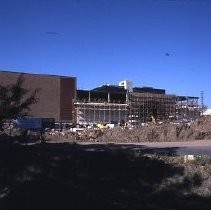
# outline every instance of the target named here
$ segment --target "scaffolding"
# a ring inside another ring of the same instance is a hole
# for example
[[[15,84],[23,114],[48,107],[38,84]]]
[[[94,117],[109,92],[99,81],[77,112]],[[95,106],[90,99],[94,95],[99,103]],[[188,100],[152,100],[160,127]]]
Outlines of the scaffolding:
[[[143,93],[129,93],[129,122],[130,122],[135,125],[139,125],[141,123],[149,122],[153,120],[158,121],[173,121],[175,118],[175,114],[176,96],[174,95],[159,94]]]
[[[110,90],[117,87],[111,87],[107,86],[103,88],[103,93],[101,88],[100,90],[88,91],[78,91],[77,101],[74,103],[75,111],[75,121],[78,123],[88,124],[97,123],[115,123],[128,122],[134,125],[140,125],[147,122],[162,122],[185,121],[189,121],[197,119],[200,115],[200,107],[198,104],[198,97],[180,96],[165,94],[165,90],[155,89],[151,88],[149,92],[132,92],[115,89],[116,90]],[[142,88],[141,91],[144,91],[145,89]]]
[[[182,96],[177,96],[176,99],[176,119],[182,121],[191,121],[196,119],[200,116],[201,112],[201,107],[200,107],[198,102],[199,98],[198,97]]]
[[[80,102],[76,102],[75,105],[76,115],[76,119],[77,123],[83,124],[100,123],[115,123],[115,124],[119,123],[123,121],[127,121],[128,104],[109,103],[103,102],[105,103],[87,102],[89,103]]]

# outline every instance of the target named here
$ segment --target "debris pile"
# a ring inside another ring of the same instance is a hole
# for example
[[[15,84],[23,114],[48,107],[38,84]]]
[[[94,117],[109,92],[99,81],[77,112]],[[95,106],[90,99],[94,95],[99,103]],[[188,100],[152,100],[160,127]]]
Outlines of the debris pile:
[[[59,142],[65,141],[66,142],[103,142],[126,143],[151,142],[159,142],[182,141],[200,140],[207,139],[211,139],[211,116],[204,116],[192,122],[162,123],[157,124],[153,123],[145,123],[140,126],[136,127],[124,126],[117,126],[112,128],[108,126],[104,126],[103,128],[97,127],[92,126],[88,127],[80,125],[80,126],[62,129],[52,129],[46,130],[44,135],[44,139],[48,141]],[[19,135],[17,129],[12,129],[12,131],[14,132],[9,132],[11,129],[5,129],[11,135]]]
[[[124,128],[126,129],[119,128],[109,129],[105,130],[103,136],[99,137],[99,141],[112,142],[124,142],[131,143],[144,142],[148,141],[148,142],[179,141],[187,141],[196,140],[211,139],[211,117],[204,117],[190,123],[166,123],[155,125],[157,124],[147,124],[143,126],[136,128],[130,129]]]
[[[57,138],[59,142],[63,139],[66,141],[71,141],[94,142],[104,142],[127,143],[150,142],[159,142],[182,141],[200,140],[207,139],[211,139],[211,116],[207,116],[199,119],[195,121],[187,123],[164,123],[160,124],[146,123],[141,126],[135,128],[125,127],[120,126],[112,128],[86,128],[79,130],[68,130],[60,132],[54,132],[50,134],[53,136],[49,137],[55,139]]]

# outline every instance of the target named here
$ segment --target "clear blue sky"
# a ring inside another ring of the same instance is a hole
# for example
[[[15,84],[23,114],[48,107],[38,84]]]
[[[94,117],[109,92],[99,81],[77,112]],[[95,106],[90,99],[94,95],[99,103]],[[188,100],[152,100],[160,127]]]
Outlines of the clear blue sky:
[[[204,103],[211,108],[211,93],[210,89],[211,77],[211,0],[205,0],[0,0],[0,69],[5,70],[76,76],[79,88],[89,89],[106,83],[115,84],[124,79],[132,80],[135,86],[149,86],[166,89],[169,94],[200,96],[200,91],[204,91]]]

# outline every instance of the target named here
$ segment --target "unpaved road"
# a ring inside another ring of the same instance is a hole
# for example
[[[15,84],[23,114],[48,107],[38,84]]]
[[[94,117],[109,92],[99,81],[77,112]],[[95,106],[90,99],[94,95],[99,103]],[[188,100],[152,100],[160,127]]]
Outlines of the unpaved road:
[[[175,154],[180,155],[192,154],[193,155],[207,155],[211,156],[211,140],[201,140],[199,141],[178,142],[163,142],[145,143],[141,145],[143,145],[150,148],[165,149],[174,149],[175,153]]]
[[[211,140],[201,140],[197,141],[177,142],[146,142],[134,144],[130,143],[92,143],[88,142],[88,143],[84,142],[79,144],[85,146],[84,149],[89,151],[93,151],[100,150],[98,151],[106,150],[121,149],[132,150],[147,153],[155,153],[173,155],[206,155],[211,156]]]

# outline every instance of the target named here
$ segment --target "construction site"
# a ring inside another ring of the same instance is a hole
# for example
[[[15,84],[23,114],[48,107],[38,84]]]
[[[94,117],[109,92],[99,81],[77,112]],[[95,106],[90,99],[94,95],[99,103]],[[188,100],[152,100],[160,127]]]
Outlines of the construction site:
[[[199,104],[199,97],[168,95],[164,89],[157,89],[150,87],[132,87],[132,82],[126,80],[119,83],[119,85],[106,85],[90,90],[77,90],[77,97],[75,103],[74,103],[76,120],[79,124],[102,123],[110,123],[117,124],[128,123],[132,125],[141,125],[142,123],[151,122],[157,123],[162,122],[173,122],[177,121],[182,122],[188,122],[197,119],[200,115],[201,111],[201,107]]]
[[[211,118],[204,118],[204,114],[203,93],[200,97],[190,96],[180,96],[173,94],[167,94],[165,89],[161,89],[150,87],[134,87],[131,81],[122,81],[115,85],[108,84],[89,90],[85,90],[77,89],[77,78],[73,77],[66,77],[54,75],[41,75],[13,72],[6,72],[2,71],[0,74],[0,82],[4,85],[10,85],[14,83],[20,75],[24,76],[25,82],[23,87],[30,91],[39,87],[40,90],[38,94],[39,101],[31,107],[27,121],[27,129],[35,128],[35,123],[40,130],[44,130],[42,121],[47,119],[54,123],[54,126],[48,128],[45,134],[52,141],[81,141],[124,142],[159,141],[177,141],[193,139],[206,139],[211,137],[211,133],[210,126]],[[17,135],[20,130],[21,121],[13,122],[20,126],[14,127],[12,135]],[[10,134],[12,130],[6,129]],[[22,127],[24,126],[24,122],[22,122]]]
[[[150,87],[133,87],[133,82],[126,80],[122,81],[114,85],[107,84],[90,90],[85,90],[77,89],[77,78],[64,76],[35,74],[15,72],[0,71],[0,83],[3,85],[10,85],[14,83],[20,75],[24,76],[25,81],[24,86],[30,93],[35,89],[40,88],[37,96],[39,99],[38,103],[31,106],[31,110],[29,114],[31,117],[46,118],[54,118],[56,123],[69,124],[74,123],[86,125],[101,124],[126,125],[137,126],[150,122],[156,123],[169,122],[190,122],[198,118],[203,113],[203,100],[201,100],[201,104],[199,104],[199,97],[189,96],[180,96],[172,94],[167,94],[165,89],[161,89]]]

